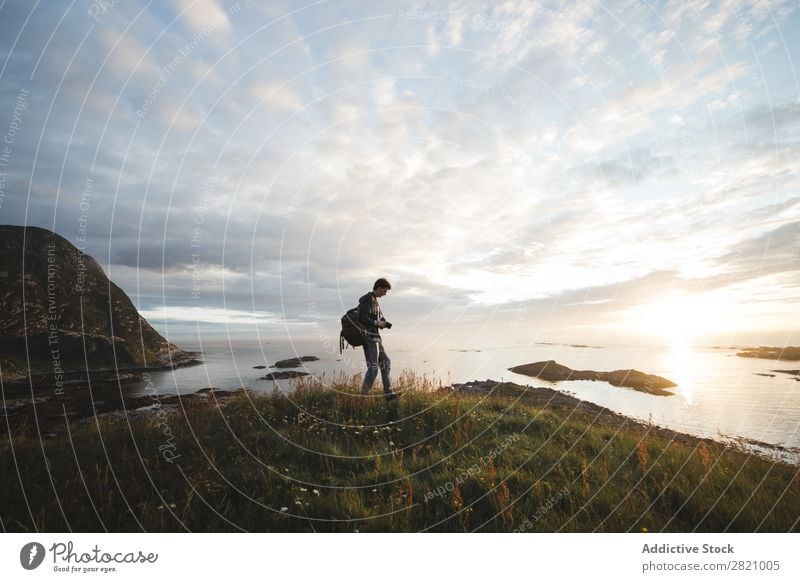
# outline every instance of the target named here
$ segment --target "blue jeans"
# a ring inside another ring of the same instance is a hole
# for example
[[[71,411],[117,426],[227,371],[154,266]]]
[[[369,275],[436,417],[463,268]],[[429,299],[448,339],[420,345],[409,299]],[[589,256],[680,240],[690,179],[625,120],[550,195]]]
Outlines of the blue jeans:
[[[385,351],[381,341],[372,341],[368,340],[364,342],[363,347],[367,368],[362,388],[362,394],[370,393],[380,368],[384,394],[392,394],[390,380],[390,376],[391,362]]]

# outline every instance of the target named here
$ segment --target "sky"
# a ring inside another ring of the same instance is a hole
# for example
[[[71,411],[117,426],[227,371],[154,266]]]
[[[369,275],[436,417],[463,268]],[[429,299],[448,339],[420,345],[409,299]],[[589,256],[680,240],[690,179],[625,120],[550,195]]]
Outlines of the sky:
[[[338,319],[382,276],[394,285],[381,303],[397,337],[433,336],[466,345],[483,341],[602,338],[620,335],[740,338],[743,332],[787,334],[800,328],[800,79],[800,11],[794,1],[436,2],[137,0],[91,2],[8,0],[0,4],[0,179],[0,223],[49,227],[94,256],[154,326],[171,339],[199,334],[258,334],[262,337],[338,337]]]

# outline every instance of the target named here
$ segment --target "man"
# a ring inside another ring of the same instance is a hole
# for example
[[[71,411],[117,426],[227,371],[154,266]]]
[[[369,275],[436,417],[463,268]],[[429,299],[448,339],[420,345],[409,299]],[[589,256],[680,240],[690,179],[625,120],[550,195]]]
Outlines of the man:
[[[384,349],[379,329],[390,328],[391,324],[385,320],[378,302],[378,298],[385,296],[392,286],[386,278],[380,278],[373,284],[373,291],[362,296],[359,300],[358,318],[367,332],[363,347],[367,368],[362,388],[362,394],[366,395],[371,391],[379,369],[380,369],[384,392],[388,400],[393,400],[398,396],[391,390],[390,379],[390,370],[391,362]]]

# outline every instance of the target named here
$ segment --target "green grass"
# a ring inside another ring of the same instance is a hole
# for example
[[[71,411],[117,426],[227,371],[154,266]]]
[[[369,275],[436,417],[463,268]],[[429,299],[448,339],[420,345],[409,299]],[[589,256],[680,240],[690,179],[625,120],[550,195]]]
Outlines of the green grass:
[[[770,461],[723,445],[687,438],[671,439],[653,428],[623,419],[604,418],[566,406],[532,404],[528,391],[508,384],[487,397],[431,392],[427,381],[406,372],[396,386],[405,393],[397,403],[357,396],[357,380],[339,379],[332,389],[323,387],[324,380],[300,384],[290,396],[245,394],[215,403],[188,402],[182,413],[164,418],[72,423],[67,434],[44,440],[17,435],[0,444],[0,469],[4,478],[0,496],[0,518],[6,531],[421,531],[729,531],[799,531],[800,483],[797,467]],[[165,449],[178,456],[171,463],[164,458]]]

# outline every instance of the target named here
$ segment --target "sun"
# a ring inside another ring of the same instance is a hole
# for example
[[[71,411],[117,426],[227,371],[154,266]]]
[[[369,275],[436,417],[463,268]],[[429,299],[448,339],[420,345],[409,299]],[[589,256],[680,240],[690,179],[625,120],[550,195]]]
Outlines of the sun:
[[[706,297],[694,296],[679,292],[672,292],[648,303],[634,307],[628,313],[628,326],[648,335],[661,337],[668,340],[670,349],[666,364],[670,370],[668,377],[678,384],[677,392],[690,404],[694,402],[695,395],[695,363],[692,345],[697,337],[715,334],[726,329],[730,319],[723,313],[725,306]]]
[[[627,325],[642,333],[659,336],[673,340],[683,341],[724,331],[728,326],[722,315],[720,305],[699,297],[677,292],[673,292],[651,302],[634,307],[627,312]]]

